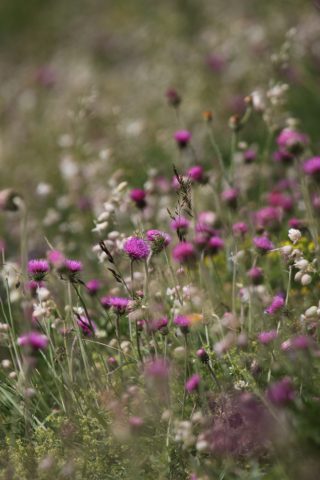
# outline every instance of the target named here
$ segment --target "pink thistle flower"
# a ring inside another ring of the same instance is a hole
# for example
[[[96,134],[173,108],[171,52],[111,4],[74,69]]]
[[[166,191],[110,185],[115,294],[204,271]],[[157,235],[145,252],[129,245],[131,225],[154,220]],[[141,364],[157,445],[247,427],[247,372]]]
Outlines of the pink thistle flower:
[[[190,179],[194,181],[194,182],[203,183],[205,179],[203,167],[199,165],[197,165],[192,167],[188,170],[187,175]]]
[[[91,320],[89,320],[86,316],[82,315],[80,315],[77,319],[77,323],[80,328],[85,336],[91,336],[95,332],[97,328],[95,323]]]
[[[247,274],[251,281],[254,285],[258,285],[262,282],[263,278],[263,270],[259,267],[252,267],[247,273]]]
[[[273,299],[270,305],[265,311],[265,313],[272,315],[276,313],[284,307],[285,303],[284,297],[280,295],[276,295]]]
[[[196,374],[194,374],[188,379],[185,385],[185,389],[186,389],[188,393],[191,393],[197,390],[198,390],[200,383],[201,378],[200,375]]]
[[[182,100],[176,89],[172,88],[169,88],[166,92],[166,94],[165,94],[168,101],[169,105],[175,108],[177,108],[180,104]]]
[[[188,145],[190,141],[192,136],[190,132],[187,130],[178,130],[180,131],[176,131],[174,135],[174,138],[180,148],[184,148]]]
[[[275,162],[284,164],[285,165],[290,165],[293,163],[294,159],[294,155],[287,151],[282,149],[275,152],[274,151],[273,157],[275,161]]]
[[[100,289],[101,287],[101,283],[100,281],[96,279],[92,279],[85,283],[87,284],[85,285],[90,296],[95,296]]]
[[[158,358],[146,363],[145,368],[145,375],[152,378],[157,379],[165,380],[168,378],[169,372],[169,365],[167,360],[163,358]]]
[[[207,248],[209,252],[213,255],[217,254],[220,250],[224,248],[224,242],[221,238],[217,236],[214,236],[210,238],[207,244]]]
[[[272,330],[268,331],[265,331],[258,334],[258,339],[261,344],[266,345],[270,343],[276,339],[278,335],[276,330]]]
[[[182,315],[178,315],[180,316],[175,317],[174,322],[175,325],[180,328],[180,329],[183,334],[187,334],[189,332],[189,328],[191,324],[191,323],[190,319],[186,316]]]
[[[301,153],[309,142],[307,135],[301,133],[291,129],[285,127],[280,133],[277,138],[277,143],[280,149],[282,149],[294,154]]]
[[[124,245],[123,249],[131,259],[131,260],[135,260],[137,261],[146,259],[149,255],[150,253],[150,249],[147,243],[142,239],[138,237],[129,237],[124,244]]]
[[[281,344],[281,350],[284,351],[307,350],[314,346],[314,342],[312,338],[306,335],[300,335],[289,339],[285,341]]]
[[[274,383],[268,388],[267,393],[267,397],[270,402],[279,407],[284,406],[293,401],[295,397],[295,392],[292,381],[289,377],[284,377],[284,378]]]
[[[282,210],[279,208],[269,206],[264,208],[263,208],[256,212],[255,216],[256,220],[257,228],[267,228],[274,229],[279,227],[282,217]]]
[[[48,260],[40,259],[33,259],[28,262],[28,273],[32,276],[35,281],[42,281],[45,277],[46,275],[49,271],[49,265],[47,261]]]
[[[235,188],[230,188],[228,189],[223,191],[221,195],[222,200],[228,205],[233,208],[236,208],[239,194],[239,190]]]
[[[105,296],[100,299],[102,305],[105,309],[109,309],[112,308],[115,312],[119,314],[123,314],[127,311],[129,304],[129,299],[125,297],[117,297]]]
[[[55,250],[49,250],[51,251],[47,252],[47,257],[49,262],[52,266],[53,267],[59,269],[63,267],[64,266],[65,258],[61,251]]]
[[[259,252],[263,254],[264,253],[266,253],[271,250],[274,249],[274,245],[268,237],[264,236],[259,236],[261,237],[254,237],[253,242],[254,245]]]
[[[151,323],[151,330],[156,331],[160,331],[167,329],[168,323],[168,318],[166,317],[161,317],[161,318],[154,320]]]
[[[25,346],[30,347],[34,350],[41,350],[46,348],[48,344],[49,341],[47,336],[36,331],[32,331],[30,332],[25,334],[19,337],[17,342],[19,346]]]
[[[201,348],[197,350],[196,354],[199,359],[202,363],[207,363],[209,361],[209,357],[207,353],[204,348]]]
[[[279,207],[288,212],[292,210],[294,205],[293,198],[288,195],[286,195],[281,192],[274,191],[270,193],[269,193],[267,197],[269,205],[272,207]]]
[[[173,220],[171,221],[170,225],[172,229],[178,231],[183,232],[185,233],[188,229],[190,223],[186,218],[182,216],[178,216]]]
[[[249,164],[250,163],[254,162],[255,158],[256,160],[257,155],[256,151],[252,149],[247,149],[249,150],[244,151],[243,156],[245,163]]]
[[[195,248],[193,244],[189,242],[181,242],[175,246],[172,252],[172,255],[175,261],[181,263],[190,263],[194,261],[196,257],[196,253]]]
[[[313,177],[317,180],[320,180],[320,156],[316,157],[313,157],[305,161],[303,165],[303,169],[306,174]]]
[[[142,209],[144,209],[146,206],[146,199],[145,201],[146,196],[146,192],[142,189],[133,189],[132,191],[131,189],[130,196],[131,200],[136,204],[137,208]]]
[[[154,229],[152,230],[148,230],[146,234],[148,240],[151,244],[151,249],[154,254],[160,253],[164,248],[170,244],[171,240],[171,239],[170,235],[165,232],[158,230]]]
[[[71,280],[74,280],[78,274],[82,271],[83,267],[82,262],[77,260],[69,259],[65,259],[64,264],[63,271],[68,275]]]
[[[244,222],[237,222],[233,224],[232,229],[234,235],[239,236],[244,236],[248,231],[248,227],[246,223]]]

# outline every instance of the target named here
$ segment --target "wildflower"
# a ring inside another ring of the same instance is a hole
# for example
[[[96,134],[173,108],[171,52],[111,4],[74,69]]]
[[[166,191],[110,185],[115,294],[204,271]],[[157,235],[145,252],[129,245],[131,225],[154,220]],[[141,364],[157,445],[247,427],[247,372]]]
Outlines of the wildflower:
[[[174,137],[178,145],[181,149],[185,148],[189,143],[191,139],[191,133],[187,130],[180,130],[175,132]]]
[[[273,229],[279,228],[282,217],[282,210],[279,208],[269,206],[264,208],[263,208],[256,212],[255,216],[257,228],[262,229],[268,228]]]
[[[129,237],[124,244],[123,250],[124,248],[124,250],[131,259],[132,260],[142,260],[146,259],[149,255],[150,253],[150,249],[147,243],[142,239],[138,237]]]
[[[64,266],[65,258],[61,251],[55,250],[51,250],[47,253],[47,257],[50,264],[54,267],[58,269],[59,269]]]
[[[137,208],[142,209],[144,209],[146,206],[146,199],[145,201],[146,196],[146,192],[142,189],[133,189],[132,191],[131,189],[130,196],[131,200],[136,204]]]
[[[210,253],[213,254],[213,255],[218,253],[224,246],[224,242],[221,238],[217,236],[214,236],[210,238],[207,244],[207,248]]]
[[[145,366],[145,375],[152,378],[157,379],[167,379],[169,374],[169,365],[167,360],[162,358],[158,358],[148,362]]]
[[[42,281],[30,280],[30,281],[26,283],[26,288],[30,293],[32,297],[35,297],[37,293],[37,291],[41,286],[42,288],[44,284]]]
[[[278,335],[276,330],[271,330],[269,331],[265,331],[258,334],[258,339],[260,343],[266,345],[270,343],[277,338],[277,334]]]
[[[247,274],[251,281],[254,285],[259,285],[263,280],[263,270],[259,267],[252,267],[247,273]]]
[[[305,161],[303,165],[303,169],[306,174],[313,177],[317,180],[320,180],[320,156],[316,157],[313,157]]]
[[[244,236],[248,231],[248,227],[246,223],[244,222],[237,222],[233,224],[232,229],[234,235],[240,236],[240,235]]]
[[[221,195],[222,199],[226,204],[232,208],[236,208],[237,206],[237,201],[239,194],[239,193],[238,189],[234,188],[230,188],[228,189],[223,191]]]
[[[202,363],[207,363],[209,361],[209,357],[207,353],[204,348],[201,348],[197,350],[196,354],[198,358],[199,358]]]
[[[38,282],[43,280],[48,272],[49,272],[49,265],[47,261],[43,259],[33,259],[28,262],[28,271],[31,276],[32,276],[33,280],[38,281]]]
[[[281,309],[282,309],[285,304],[285,302],[283,296],[279,295],[276,295],[273,299],[271,304],[270,305],[265,311],[265,313],[270,314],[274,314],[280,310]]]
[[[268,388],[267,393],[267,397],[270,402],[277,406],[284,406],[293,401],[295,397],[295,393],[292,381],[289,377],[284,377],[284,378],[274,383]]]
[[[197,390],[200,384],[201,377],[197,374],[194,374],[188,379],[185,385],[185,389],[190,393],[191,393],[196,390]]]
[[[47,336],[36,331],[32,331],[30,332],[25,334],[19,337],[17,343],[21,346],[26,346],[30,347],[34,350],[41,350],[47,347],[48,343],[48,339]]]
[[[148,240],[151,244],[151,249],[153,254],[156,254],[161,252],[164,248],[170,244],[171,240],[171,239],[170,235],[165,232],[158,230],[154,229],[152,230],[148,230],[146,234]]]
[[[275,248],[273,244],[268,237],[264,236],[259,236],[261,237],[254,237],[253,241],[254,245],[260,253],[265,253]]]
[[[187,334],[189,332],[189,328],[191,324],[191,322],[188,316],[180,315],[176,317],[175,316],[174,323],[177,327],[178,326],[183,334]]]
[[[306,350],[313,346],[314,344],[313,339],[310,337],[306,335],[299,335],[294,337],[287,340],[281,344],[281,350],[284,351],[302,350]]]
[[[69,277],[71,281],[75,280],[78,274],[82,271],[83,267],[82,262],[77,260],[69,259],[65,259],[64,264],[62,271],[64,271]]]
[[[180,104],[182,100],[180,96],[177,91],[173,88],[169,88],[166,92],[166,97],[170,106],[177,108]]]
[[[112,308],[115,312],[119,314],[123,314],[127,311],[129,304],[129,299],[125,297],[119,297],[105,296],[100,299],[102,306],[107,309]]]
[[[171,221],[170,225],[172,229],[177,231],[178,232],[182,233],[186,233],[188,229],[190,223],[186,218],[182,216],[178,216],[173,220]]]
[[[79,315],[81,316],[78,316],[77,321],[78,326],[81,328],[82,332],[85,336],[91,336],[96,330],[96,326],[94,322],[83,315]]]
[[[180,263],[189,263],[195,260],[196,254],[196,252],[193,244],[189,242],[180,242],[179,244],[175,246],[172,253],[174,260]]]
[[[197,165],[192,167],[188,170],[187,175],[190,179],[194,181],[194,182],[203,183],[205,179],[203,167],[199,165]]]
[[[277,138],[277,143],[280,149],[280,150],[284,150],[288,152],[293,154],[297,154],[301,153],[309,142],[307,135],[301,133],[289,128],[284,128],[280,133]]]
[[[247,149],[243,154],[244,162],[247,164],[249,164],[253,162],[256,158],[257,154],[255,150],[251,149]]]
[[[93,296],[97,294],[101,287],[101,283],[100,281],[96,279],[91,279],[93,280],[89,280],[85,285],[89,294],[89,295]]]
[[[168,318],[166,317],[162,317],[153,321],[152,320],[151,326],[152,330],[157,331],[165,331],[168,325]]]

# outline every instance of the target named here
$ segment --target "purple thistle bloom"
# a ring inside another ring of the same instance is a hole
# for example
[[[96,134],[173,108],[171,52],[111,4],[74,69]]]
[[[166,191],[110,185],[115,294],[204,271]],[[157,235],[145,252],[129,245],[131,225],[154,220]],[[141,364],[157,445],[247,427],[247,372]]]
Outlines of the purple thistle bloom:
[[[234,188],[230,188],[228,189],[223,191],[221,195],[222,200],[228,205],[233,208],[236,208],[237,204],[237,200],[239,195],[239,193],[238,189]]]
[[[265,311],[265,313],[273,315],[274,314],[284,307],[285,303],[284,297],[280,295],[276,295],[273,299],[271,304],[270,305]]]
[[[96,330],[96,325],[93,321],[88,319],[86,316],[82,315],[77,318],[77,323],[80,328],[81,328],[82,332],[85,336],[91,336]]]
[[[202,363],[207,363],[209,361],[209,357],[207,353],[204,348],[199,348],[196,353],[197,357],[201,360]]]
[[[190,223],[185,217],[181,216],[177,217],[171,221],[170,225],[172,229],[178,231],[178,230],[181,232],[186,232],[188,228]]]
[[[130,197],[133,202],[135,202],[136,206],[141,209],[145,208],[146,206],[146,199],[145,201],[146,196],[146,192],[142,189],[132,189],[130,193]]]
[[[180,242],[179,244],[175,246],[172,253],[174,260],[180,263],[186,263],[191,262],[195,260],[196,254],[196,252],[193,244],[189,242]]]
[[[260,228],[269,228],[273,229],[279,227],[282,217],[282,210],[279,208],[268,206],[257,211],[255,215],[257,227]]]
[[[261,237],[255,237],[253,240],[254,245],[260,253],[265,253],[273,249],[274,249],[274,245],[268,237],[264,236],[259,236]]]
[[[245,163],[251,163],[255,160],[257,155],[256,151],[252,149],[247,149],[243,154],[243,156]]]
[[[161,318],[154,320],[151,323],[151,330],[156,331],[161,331],[167,327],[168,325],[168,318],[166,317],[161,317]]]
[[[318,157],[313,157],[305,161],[303,165],[303,169],[306,174],[312,176],[319,181],[320,177],[320,156]]]
[[[167,360],[162,358],[158,358],[148,362],[145,366],[145,375],[152,378],[159,379],[167,379],[169,374],[169,365]]]
[[[171,239],[170,235],[165,232],[159,230],[153,229],[152,230],[148,230],[146,234],[148,240],[151,244],[151,248],[153,253],[156,254],[161,252],[164,248],[170,244],[171,240]]]
[[[259,267],[252,267],[247,273],[247,274],[251,281],[254,285],[257,285],[261,283],[263,279],[263,270]]]
[[[39,281],[43,280],[46,274],[48,273],[49,269],[49,265],[47,261],[48,260],[40,259],[33,259],[28,262],[28,271],[35,281]]]
[[[30,332],[25,334],[19,337],[17,343],[21,346],[26,346],[30,347],[35,350],[40,350],[46,348],[48,344],[48,340],[47,336],[36,331],[32,331]]]
[[[146,259],[149,255],[150,253],[150,249],[147,243],[142,239],[138,237],[129,237],[124,244],[123,250],[124,248],[124,250],[131,259],[132,260],[142,260]]]
[[[217,236],[214,236],[210,238],[207,244],[207,248],[210,253],[213,254],[217,254],[220,250],[224,248],[224,242],[221,238]]]
[[[47,252],[47,257],[50,264],[54,267],[59,269],[64,266],[65,258],[61,251],[55,250],[49,250],[51,251]]]
[[[65,259],[64,264],[65,269],[67,272],[68,273],[73,276],[82,271],[83,267],[82,262],[77,260],[69,259]]]
[[[185,389],[190,393],[191,393],[198,389],[198,388],[200,384],[201,377],[197,374],[194,374],[188,379],[185,385]]]
[[[97,294],[101,287],[101,283],[100,281],[96,279],[91,279],[93,280],[89,280],[86,284],[86,287],[89,294],[89,295],[93,296]]]
[[[200,183],[204,181],[204,171],[202,166],[198,165],[192,167],[188,170],[187,175],[188,177],[195,182],[199,182]]]
[[[189,328],[191,324],[190,320],[187,316],[181,315],[180,315],[176,317],[175,316],[174,323],[177,327],[178,326],[183,334],[187,334],[189,332]]]
[[[282,149],[278,150],[279,151],[274,152],[273,157],[276,162],[281,163],[285,165],[289,165],[293,163],[294,159],[294,155],[287,151]]]
[[[306,145],[308,144],[309,140],[307,135],[301,133],[291,129],[285,127],[277,137],[277,143],[280,149],[282,149],[294,154],[301,153]]]
[[[184,148],[187,146],[191,139],[191,135],[192,136],[190,132],[186,130],[180,130],[175,132],[174,137],[177,143],[180,148]]]
[[[284,351],[304,350],[308,350],[310,348],[314,346],[314,342],[312,338],[306,335],[300,335],[289,339],[281,344],[281,350]]]
[[[237,222],[233,224],[232,229],[234,235],[240,236],[244,236],[248,231],[248,227],[246,223],[244,222]]]
[[[270,343],[277,338],[278,335],[276,330],[272,330],[268,331],[265,331],[258,334],[258,339],[260,343],[266,345]]]
[[[177,108],[180,104],[182,99],[181,98],[177,91],[173,88],[169,88],[166,92],[166,94],[165,94],[169,104],[175,108]]]
[[[284,406],[293,401],[295,397],[295,392],[292,381],[289,377],[284,377],[284,378],[274,383],[268,388],[267,393],[267,397],[270,402],[277,406]]]
[[[122,314],[126,313],[129,303],[129,299],[125,297],[116,297],[106,296],[101,298],[101,303],[104,308],[108,309],[113,308],[118,314]]]

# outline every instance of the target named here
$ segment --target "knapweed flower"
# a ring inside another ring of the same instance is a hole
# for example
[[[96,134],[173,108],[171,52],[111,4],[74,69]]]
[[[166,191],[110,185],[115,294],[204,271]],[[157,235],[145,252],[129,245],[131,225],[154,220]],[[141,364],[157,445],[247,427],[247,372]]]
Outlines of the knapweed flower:
[[[278,334],[276,330],[271,330],[269,331],[264,331],[259,334],[258,335],[258,341],[262,344],[266,345],[270,343],[276,339]]]
[[[281,223],[282,215],[282,210],[279,208],[268,206],[257,211],[255,215],[256,227],[260,229],[263,228],[275,229],[280,227]]]
[[[163,332],[161,331],[167,330],[168,322],[168,318],[166,317],[161,317],[161,318],[153,320],[151,323],[151,330],[156,331],[158,331]]]
[[[187,130],[178,130],[180,131],[176,131],[174,135],[174,138],[180,148],[185,148],[189,143],[191,139],[191,132],[190,132]]]
[[[166,92],[166,94],[165,94],[168,101],[169,105],[175,108],[177,108],[180,104],[182,100],[178,92],[173,88],[169,88]]]
[[[47,252],[47,258],[49,262],[52,266],[53,267],[59,270],[61,268],[63,268],[65,260],[63,253],[58,250],[51,250]]]
[[[220,250],[224,248],[224,242],[221,238],[217,236],[212,236],[207,243],[207,249],[209,253],[213,255],[217,254]]]
[[[106,309],[108,309],[112,308],[115,312],[119,314],[123,314],[127,311],[129,304],[129,298],[123,297],[118,297],[106,296],[101,298],[101,302],[102,306]]]
[[[276,295],[273,299],[270,305],[265,311],[265,313],[272,315],[276,313],[284,307],[285,303],[284,297],[280,295]]]
[[[151,249],[154,254],[160,253],[164,248],[170,244],[171,240],[171,239],[170,235],[165,232],[158,230],[154,229],[152,230],[148,230],[146,234],[146,236],[151,245]]]
[[[88,293],[92,296],[96,295],[98,291],[99,291],[101,287],[101,283],[100,281],[96,279],[92,279],[92,280],[87,281],[85,285]]]
[[[186,233],[188,229],[190,223],[189,220],[182,216],[178,216],[170,222],[170,225],[172,229],[180,232],[181,233]]]
[[[314,342],[312,338],[306,335],[299,335],[284,341],[281,345],[281,350],[284,351],[307,350],[314,346]]]
[[[259,267],[252,267],[247,273],[247,274],[251,281],[254,285],[259,285],[261,282],[262,284],[263,276],[263,270]]]
[[[97,328],[95,324],[91,319],[89,320],[86,316],[82,315],[79,315],[77,319],[77,323],[80,328],[85,336],[91,336],[95,332]]]
[[[41,350],[46,348],[48,344],[48,340],[49,341],[47,336],[36,331],[31,331],[19,337],[17,343],[21,346],[25,346],[30,347],[34,350]]]
[[[142,189],[133,189],[132,191],[131,189],[130,196],[131,200],[136,204],[137,208],[142,209],[144,209],[146,206],[146,192]]]
[[[261,237],[254,237],[253,242],[253,243],[257,250],[261,253],[265,253],[273,249],[274,249],[274,245],[268,237],[264,236],[259,236]]]
[[[188,379],[185,385],[185,388],[188,393],[191,393],[197,390],[198,390],[200,383],[201,378],[200,375],[196,374],[194,374]]]
[[[189,242],[181,242],[175,246],[172,252],[172,255],[175,261],[181,263],[190,263],[194,261],[196,257],[196,252],[195,248],[193,244]]]
[[[169,375],[169,364],[167,360],[163,358],[157,358],[146,363],[144,372],[147,377],[155,379],[159,379],[164,380],[162,379],[167,379]]]
[[[129,237],[125,242],[123,248],[125,252],[130,258],[132,260],[143,260],[147,258],[149,256],[150,252],[150,248],[146,242],[142,238],[136,237]]]
[[[187,334],[191,325],[191,321],[189,317],[185,315],[180,315],[176,317],[175,316],[174,323],[177,327],[178,326],[183,334]]]
[[[290,403],[294,400],[295,396],[295,392],[294,387],[292,381],[289,377],[284,377],[284,378],[274,383],[268,388],[267,393],[267,397],[270,402],[277,406],[284,406]]]
[[[205,179],[204,171],[202,166],[198,165],[192,167],[188,170],[187,175],[192,181],[200,183],[203,183]]]
[[[277,138],[277,143],[280,149],[294,154],[298,154],[302,152],[309,141],[307,135],[301,133],[289,128],[284,128],[280,133]]]
[[[233,224],[232,229],[234,235],[239,236],[244,236],[248,231],[248,225],[244,222],[237,222]]]
[[[316,157],[313,157],[305,161],[303,165],[303,169],[306,174],[313,177],[317,180],[320,180],[320,156]]]

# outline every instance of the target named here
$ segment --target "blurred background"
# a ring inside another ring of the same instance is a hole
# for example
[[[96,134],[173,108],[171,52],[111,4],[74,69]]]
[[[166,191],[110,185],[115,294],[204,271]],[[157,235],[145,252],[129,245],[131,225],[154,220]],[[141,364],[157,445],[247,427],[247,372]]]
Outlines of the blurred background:
[[[24,196],[35,216],[43,217],[48,207],[56,206],[60,195],[71,192],[75,178],[82,174],[82,181],[75,188],[90,197],[105,186],[111,173],[120,170],[119,177],[129,179],[132,185],[140,185],[146,180],[148,168],[155,167],[161,172],[172,170],[176,154],[172,134],[179,126],[191,129],[201,162],[210,162],[203,146],[203,110],[213,110],[217,139],[222,148],[229,148],[230,136],[228,117],[244,109],[243,97],[276,81],[290,83],[287,110],[301,121],[302,129],[308,132],[317,148],[319,141],[320,8],[319,2],[310,0],[257,1],[239,0],[85,0],[0,0],[0,142],[1,188],[12,187]],[[165,97],[165,91],[170,87],[176,88],[182,97],[182,118],[179,124]],[[260,125],[254,124],[246,133],[246,141],[258,141],[266,133]],[[274,57],[285,52],[289,59],[280,69]],[[52,195],[43,209],[42,197]]]

